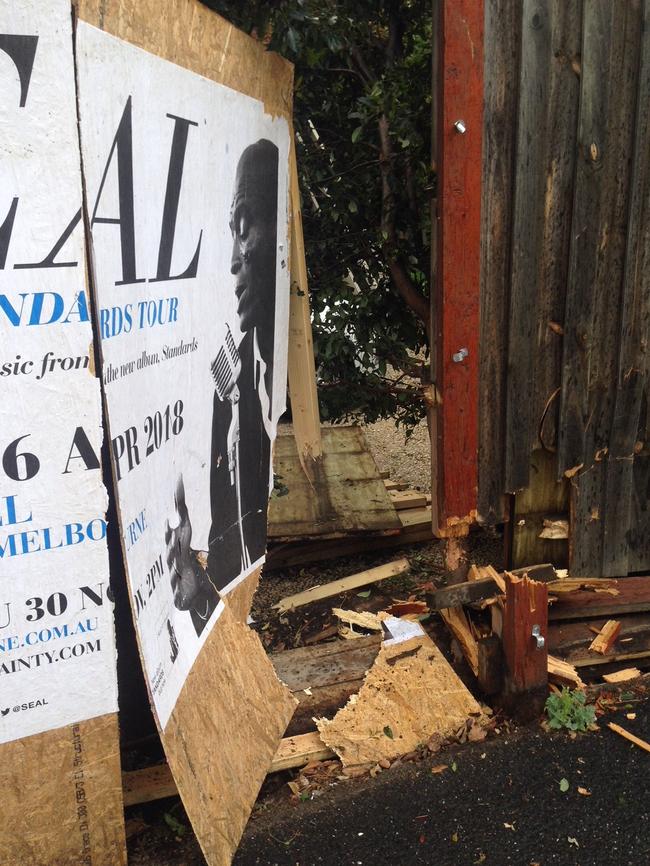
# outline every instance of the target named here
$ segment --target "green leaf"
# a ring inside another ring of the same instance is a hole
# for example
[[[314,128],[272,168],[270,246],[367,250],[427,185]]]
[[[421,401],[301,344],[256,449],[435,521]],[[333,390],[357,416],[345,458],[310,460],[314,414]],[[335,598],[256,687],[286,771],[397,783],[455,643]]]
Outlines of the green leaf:
[[[163,818],[168,827],[179,837],[182,837],[186,831],[186,827],[181,822],[176,819],[174,815],[169,812],[165,812],[163,815]]]
[[[452,771],[452,772],[456,773],[458,768],[457,765],[456,761],[453,761],[450,767]]]
[[[568,780],[566,778],[562,778],[559,783],[559,788],[562,793],[566,793],[569,789],[570,785]]]
[[[357,593],[357,597],[364,598],[364,599],[370,597],[371,593],[371,589]]]
[[[572,691],[564,687],[560,694],[553,694],[548,697],[545,707],[549,722],[549,728],[556,729],[564,728],[570,731],[585,732],[595,721],[595,706],[587,705],[584,693],[577,690]]]
[[[394,736],[391,727],[387,725],[383,728],[383,732],[385,736],[392,740],[394,739]]]
[[[363,130],[363,126],[357,126],[353,131],[351,136],[351,140],[353,144],[357,142],[359,139]]]

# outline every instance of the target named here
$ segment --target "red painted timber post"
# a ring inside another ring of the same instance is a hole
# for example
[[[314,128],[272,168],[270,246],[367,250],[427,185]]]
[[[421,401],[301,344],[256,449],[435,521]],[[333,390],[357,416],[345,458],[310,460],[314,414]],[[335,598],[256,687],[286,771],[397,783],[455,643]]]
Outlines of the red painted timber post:
[[[436,243],[436,274],[432,294],[433,375],[436,407],[433,429],[436,439],[433,449],[435,495],[433,512],[434,532],[448,539],[448,564],[451,570],[458,555],[458,543],[452,540],[467,534],[476,517],[478,473],[478,406],[480,247],[483,115],[483,54],[484,0],[434,0],[434,39],[439,40],[434,50],[437,68],[434,72],[435,129],[434,134],[434,168],[437,172]]]

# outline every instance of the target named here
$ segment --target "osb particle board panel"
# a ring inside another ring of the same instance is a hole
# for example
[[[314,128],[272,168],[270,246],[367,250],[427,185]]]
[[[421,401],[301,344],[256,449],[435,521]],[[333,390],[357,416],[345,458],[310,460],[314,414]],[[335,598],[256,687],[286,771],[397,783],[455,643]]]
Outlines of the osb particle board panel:
[[[323,459],[317,466],[318,473],[312,482],[306,477],[299,460],[294,437],[288,433],[281,433],[276,440],[274,456],[274,470],[282,485],[288,489],[288,494],[273,497],[270,502],[268,536],[272,539],[339,535],[358,532],[398,532],[402,526],[368,446],[362,430],[358,426],[324,427],[322,431]]]
[[[266,51],[263,45],[240,31],[197,0],[88,0],[73,0],[78,15],[84,21],[134,45],[240,92],[261,100],[267,112],[292,118],[293,65],[275,53]]]
[[[255,581],[249,577],[226,608],[194,664],[162,736],[163,745],[185,807],[209,866],[229,864],[255,799],[295,705],[289,691],[280,684],[258,639],[243,622]],[[77,13],[82,20],[140,48],[262,101],[267,112],[291,118],[293,67],[283,59],[265,50],[264,46],[239,31],[196,0],[74,0]]]
[[[4,744],[0,749],[0,786],[4,794],[3,820],[0,829],[0,861],[3,866],[76,866],[91,863],[95,866],[124,866],[126,862],[117,714],[108,714],[93,719]]]
[[[320,719],[316,721],[323,742],[337,753],[345,766],[361,765],[394,758],[411,751],[435,734],[449,735],[466,722],[469,716],[481,716],[480,706],[462,683],[433,641],[427,635],[392,644],[384,643],[358,694],[352,696],[346,706],[337,713],[332,720]]]
[[[225,601],[230,608],[234,616],[239,622],[246,623],[251,607],[252,601],[258,586],[262,570],[261,566],[249,575],[226,596]]]
[[[296,705],[289,691],[276,677],[273,667],[256,634],[243,623],[239,622],[227,606],[193,666],[161,738],[170,767],[185,807],[208,864],[218,866],[230,863],[262,783]]]

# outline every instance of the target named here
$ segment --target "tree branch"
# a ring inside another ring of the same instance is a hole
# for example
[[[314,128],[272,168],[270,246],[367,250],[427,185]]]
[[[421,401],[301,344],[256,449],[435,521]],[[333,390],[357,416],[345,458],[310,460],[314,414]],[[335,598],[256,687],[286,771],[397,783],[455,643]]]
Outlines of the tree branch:
[[[404,301],[423,323],[428,335],[430,328],[430,314],[429,303],[416,287],[398,256],[397,245],[397,236],[395,224],[395,196],[392,185],[393,175],[392,163],[393,157],[388,118],[383,113],[379,120],[380,158],[380,167],[382,183],[382,202],[381,229],[384,240],[383,249],[394,286]]]

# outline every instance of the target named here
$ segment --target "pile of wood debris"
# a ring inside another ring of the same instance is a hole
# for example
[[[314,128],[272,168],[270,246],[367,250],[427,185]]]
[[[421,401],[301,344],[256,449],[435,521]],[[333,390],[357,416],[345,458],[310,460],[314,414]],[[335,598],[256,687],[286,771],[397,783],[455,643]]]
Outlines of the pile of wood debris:
[[[466,582],[446,585],[441,581],[409,582],[410,564],[405,557],[281,598],[275,606],[276,620],[296,638],[285,642],[292,648],[270,653],[277,674],[297,698],[297,708],[269,771],[301,769],[291,781],[293,796],[304,797],[332,782],[366,773],[375,775],[395,763],[432,754],[445,743],[477,740],[510,724],[503,712],[526,719],[539,715],[549,691],[563,685],[581,689],[598,680],[615,683],[629,681],[650,665],[650,576],[610,579],[571,577],[547,563],[501,573],[491,566],[471,566]],[[335,552],[344,556],[350,543],[359,551],[432,539],[430,502],[425,495],[384,480],[402,523],[402,532],[364,538],[304,540],[275,547],[276,562],[312,562]],[[125,774],[125,796],[128,804],[170,795],[175,787],[165,766]],[[401,578],[409,589],[394,591]],[[299,637],[307,622],[308,637]]]

